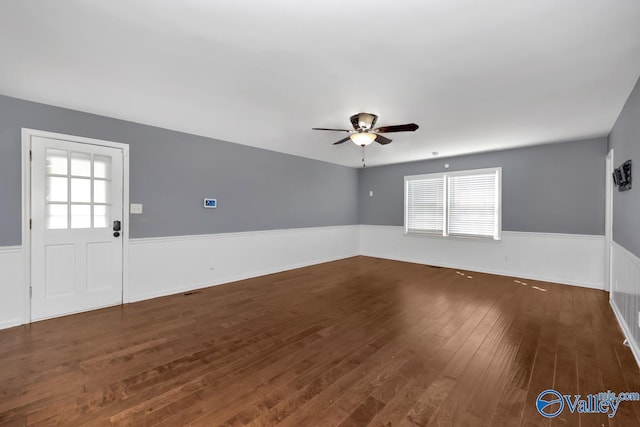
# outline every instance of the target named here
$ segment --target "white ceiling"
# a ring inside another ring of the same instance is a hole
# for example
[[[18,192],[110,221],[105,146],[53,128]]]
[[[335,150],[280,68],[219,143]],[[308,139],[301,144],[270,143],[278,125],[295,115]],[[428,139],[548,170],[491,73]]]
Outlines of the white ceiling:
[[[330,145],[345,134],[314,131],[310,127],[349,127],[348,116],[361,111],[379,114],[379,125],[415,122],[421,126],[416,133],[388,134],[395,142],[384,147],[374,143],[367,151],[368,166],[430,158],[435,150],[444,156],[603,135],[607,135],[640,73],[640,2],[636,0],[404,0],[394,1],[300,0],[121,0],[117,1],[55,0],[1,0],[0,5],[0,93],[17,97],[351,166],[360,165],[359,148],[352,144]]]

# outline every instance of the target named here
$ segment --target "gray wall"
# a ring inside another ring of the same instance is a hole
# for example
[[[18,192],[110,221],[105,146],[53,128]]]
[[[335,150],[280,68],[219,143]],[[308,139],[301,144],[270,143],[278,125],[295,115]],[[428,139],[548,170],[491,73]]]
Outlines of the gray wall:
[[[0,95],[0,246],[20,245],[21,239],[21,127],[121,142],[130,144],[130,201],[144,204],[144,215],[131,215],[130,237],[151,237],[352,224],[357,223],[357,170],[327,163],[124,121],[7,97]],[[202,197],[218,198],[219,207],[215,210],[202,208]]]
[[[403,176],[440,172],[445,171],[444,164],[450,163],[449,171],[497,167],[502,166],[502,220],[503,230],[512,231],[604,235],[604,222],[605,158],[607,150],[607,138],[594,139],[536,146],[464,156],[376,167],[361,170],[359,176],[359,222],[363,224],[386,225],[403,225]],[[370,189],[375,193],[369,198]]]
[[[609,136],[610,148],[614,149],[614,166],[619,167],[625,160],[632,159],[632,189],[624,192],[613,191],[613,240],[640,258],[640,141],[640,80],[638,80],[615,124]]]
[[[443,164],[448,162],[453,170],[503,166],[503,229],[510,231],[569,233],[602,235],[604,231],[604,159],[607,148],[607,138],[560,143],[458,157],[392,165],[357,170],[322,162],[124,121],[11,98],[0,95],[0,246],[20,245],[21,191],[20,131],[22,127],[116,141],[130,144],[131,164],[130,201],[144,204],[144,215],[131,215],[130,237],[152,237],[350,224],[403,225],[403,176],[444,171]],[[640,97],[637,86],[611,135],[618,163],[638,152]],[[619,243],[640,255],[640,236],[633,223],[633,212],[640,212],[640,199],[633,190],[624,194],[615,193],[614,238]],[[202,197],[218,197],[219,208],[214,211],[201,208]],[[374,197],[368,197],[369,190],[374,190]]]

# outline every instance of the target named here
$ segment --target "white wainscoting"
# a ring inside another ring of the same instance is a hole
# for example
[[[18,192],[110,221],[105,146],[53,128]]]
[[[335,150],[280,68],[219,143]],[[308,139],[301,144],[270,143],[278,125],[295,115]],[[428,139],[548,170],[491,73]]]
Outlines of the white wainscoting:
[[[4,247],[0,247],[0,329],[12,327],[23,323],[23,309],[25,302],[25,298],[26,286],[24,278],[24,260],[21,246],[8,246]]]
[[[131,302],[244,279],[358,255],[358,225],[291,229],[160,238],[130,239],[129,252],[129,289],[125,293],[125,300]]]
[[[418,236],[404,236],[402,227],[384,226],[352,225],[175,237],[130,239],[128,260],[129,268],[128,285],[125,291],[125,302],[132,302],[258,276],[353,256],[358,254],[412,262],[603,289],[604,279],[604,237],[537,233],[503,232],[503,240],[498,242],[469,239],[452,239]],[[0,329],[28,322],[24,312],[26,284],[24,277],[24,260],[21,247],[1,247],[0,252]]]
[[[449,238],[420,235],[405,235],[401,226],[386,226],[360,225],[360,255],[376,257],[509,276],[580,286],[604,290],[605,276],[604,262],[605,258],[605,236],[542,233],[512,232],[503,231],[501,241],[464,238]]]
[[[610,301],[611,305],[625,336],[629,342],[633,353],[639,366],[640,366],[640,329],[638,326],[638,318],[640,311],[640,258],[615,242],[612,242],[612,287],[610,297]]]

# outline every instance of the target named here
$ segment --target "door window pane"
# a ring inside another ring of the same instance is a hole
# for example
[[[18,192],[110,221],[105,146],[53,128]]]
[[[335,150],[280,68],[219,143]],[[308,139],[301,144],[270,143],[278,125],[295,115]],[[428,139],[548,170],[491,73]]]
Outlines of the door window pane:
[[[71,152],[71,175],[76,176],[91,177],[91,154],[87,153],[75,152]]]
[[[67,204],[47,204],[45,211],[45,221],[47,229],[64,229],[68,228],[67,208]]]
[[[75,229],[82,228],[91,228],[91,205],[71,205],[71,228]]]
[[[110,203],[111,196],[110,192],[111,188],[111,183],[108,181],[94,180],[94,203]]]
[[[94,155],[94,177],[98,178],[111,179],[111,157],[106,156]]]
[[[46,174],[67,175],[68,166],[67,151],[63,150],[54,149],[46,148]]]
[[[94,228],[107,228],[110,223],[109,212],[110,214],[110,206],[100,205],[94,205]]]
[[[71,178],[71,202],[91,202],[91,179],[75,178]]]
[[[64,177],[46,177],[46,193],[45,200],[48,202],[68,202],[68,178]]]

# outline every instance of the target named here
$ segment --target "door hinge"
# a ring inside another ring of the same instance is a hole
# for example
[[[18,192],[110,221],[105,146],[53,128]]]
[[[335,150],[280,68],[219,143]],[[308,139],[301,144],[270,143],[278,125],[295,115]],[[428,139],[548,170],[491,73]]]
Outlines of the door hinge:
[[[30,161],[32,161],[32,150],[30,150],[29,153]]]
[[[32,227],[32,219],[29,219],[29,228],[31,231]]]
[[[31,300],[32,296],[32,288],[30,285],[29,290],[29,297]]]

